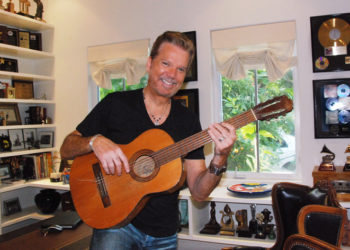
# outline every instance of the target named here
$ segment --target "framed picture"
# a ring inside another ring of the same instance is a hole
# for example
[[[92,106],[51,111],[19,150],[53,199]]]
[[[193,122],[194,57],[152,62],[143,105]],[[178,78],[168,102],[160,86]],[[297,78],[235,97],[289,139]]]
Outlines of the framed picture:
[[[194,113],[199,117],[199,93],[198,89],[182,89],[177,92],[177,94],[172,98],[174,99],[182,104]]]
[[[24,149],[24,142],[23,133],[22,129],[12,129],[10,130],[9,131],[9,137],[12,145],[11,149],[14,150],[19,150]]]
[[[17,213],[21,211],[21,207],[20,205],[19,198],[17,197],[15,198],[3,201],[4,211],[4,215],[7,216],[12,214]]]
[[[191,67],[188,71],[186,76],[184,80],[184,82],[192,81],[196,81],[198,80],[197,65],[197,59],[196,42],[196,33],[195,31],[192,31],[188,32],[183,32],[192,42],[195,48],[195,53]]]
[[[36,133],[36,129],[23,129],[23,133],[25,149],[31,149],[35,147],[35,143],[37,139]]]
[[[15,88],[11,87],[7,87],[6,92],[7,92],[6,96],[8,99],[12,99],[16,98]]]
[[[6,180],[11,178],[11,165],[8,163],[4,164],[0,164],[0,179],[1,181]]]
[[[17,99],[33,99],[34,97],[34,93],[33,82],[31,81],[16,80],[12,80],[12,85],[15,89],[15,95]]]
[[[53,147],[53,134],[55,134],[51,131],[40,131],[39,134],[39,142],[40,148],[48,148]]]
[[[313,80],[314,104],[314,116],[315,138],[346,138],[350,137],[350,79],[339,79]]]
[[[21,120],[19,112],[18,105],[15,103],[0,103],[0,117],[6,120],[6,125],[21,125]]]

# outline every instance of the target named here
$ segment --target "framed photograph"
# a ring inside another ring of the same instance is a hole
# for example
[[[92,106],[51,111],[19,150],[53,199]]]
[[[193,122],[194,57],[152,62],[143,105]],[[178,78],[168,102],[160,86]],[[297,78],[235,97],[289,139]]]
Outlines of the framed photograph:
[[[6,180],[11,178],[11,165],[8,163],[4,164],[0,164],[0,179],[1,181]]]
[[[195,53],[193,61],[191,67],[187,73],[186,78],[185,76],[184,82],[195,81],[199,80],[198,79],[197,66],[197,58],[196,41],[196,33],[195,31],[191,31],[189,32],[183,32],[192,42],[195,48]]]
[[[177,94],[172,98],[177,101],[178,101],[194,113],[199,117],[199,93],[198,89],[182,89],[177,92]]]
[[[346,79],[313,80],[314,104],[314,116],[315,138],[350,138],[350,78]]]
[[[40,148],[48,148],[53,147],[53,137],[54,133],[51,131],[40,131],[39,134],[39,142]]]
[[[17,213],[21,211],[21,207],[20,205],[19,198],[17,197],[12,199],[6,200],[3,203],[4,211],[4,215],[7,216],[12,214]]]
[[[17,99],[34,99],[34,92],[33,83],[32,81],[16,80],[12,80],[12,85],[15,89],[15,95]]]
[[[12,129],[10,130],[9,131],[9,137],[12,145],[11,149],[14,150],[19,150],[24,149],[24,142],[23,133],[22,129]]]
[[[15,88],[11,87],[7,87],[6,92],[7,92],[6,97],[9,99],[15,99],[16,97]]]
[[[26,149],[30,149],[35,148],[35,143],[37,139],[36,133],[36,129],[23,129],[24,144],[25,148]]]
[[[19,112],[18,105],[15,103],[0,103],[0,117],[4,118],[6,122],[6,125],[21,125],[21,120]]]

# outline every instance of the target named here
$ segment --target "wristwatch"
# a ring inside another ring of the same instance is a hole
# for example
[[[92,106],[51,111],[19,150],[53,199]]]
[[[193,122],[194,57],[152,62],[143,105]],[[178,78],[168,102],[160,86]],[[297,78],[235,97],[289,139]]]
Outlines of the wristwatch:
[[[217,165],[212,163],[212,161],[209,166],[209,172],[215,174],[216,176],[220,176],[222,173],[226,172],[227,168],[227,166],[226,165],[220,166]]]

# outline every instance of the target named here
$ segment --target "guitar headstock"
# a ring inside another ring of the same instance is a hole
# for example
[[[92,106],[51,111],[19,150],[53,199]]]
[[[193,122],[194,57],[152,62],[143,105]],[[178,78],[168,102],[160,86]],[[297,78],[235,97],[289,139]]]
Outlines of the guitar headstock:
[[[258,121],[259,120],[269,120],[285,114],[293,110],[293,101],[286,96],[284,95],[285,96],[280,96],[259,104],[252,109]]]

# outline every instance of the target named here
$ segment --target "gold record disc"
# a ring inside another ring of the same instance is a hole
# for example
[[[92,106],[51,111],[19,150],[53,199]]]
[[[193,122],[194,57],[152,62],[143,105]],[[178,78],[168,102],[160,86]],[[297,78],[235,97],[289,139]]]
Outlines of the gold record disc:
[[[316,69],[317,68],[319,69],[322,70],[326,69],[329,65],[329,60],[325,57],[319,57],[315,62]]]
[[[347,45],[350,41],[350,24],[343,19],[339,18],[332,18],[323,22],[320,27],[318,31],[318,38],[322,46],[325,47],[348,46]]]

